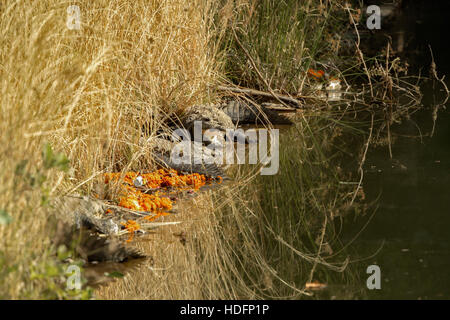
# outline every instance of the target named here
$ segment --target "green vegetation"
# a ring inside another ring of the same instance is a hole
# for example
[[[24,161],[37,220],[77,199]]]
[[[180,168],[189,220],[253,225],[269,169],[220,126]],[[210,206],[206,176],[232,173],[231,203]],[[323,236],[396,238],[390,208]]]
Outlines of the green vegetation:
[[[229,24],[224,44],[227,56],[226,67],[227,76],[235,83],[246,87],[267,90],[265,83],[251,66],[245,51],[250,55],[256,64],[261,74],[271,87],[280,91],[295,94],[300,91],[305,80],[306,72],[310,66],[315,66],[315,63],[326,50],[327,45],[324,32],[328,25],[331,8],[328,4],[319,5],[319,1],[307,1],[301,2],[293,0],[285,1],[265,0],[263,1],[250,1],[235,9],[237,12]]]

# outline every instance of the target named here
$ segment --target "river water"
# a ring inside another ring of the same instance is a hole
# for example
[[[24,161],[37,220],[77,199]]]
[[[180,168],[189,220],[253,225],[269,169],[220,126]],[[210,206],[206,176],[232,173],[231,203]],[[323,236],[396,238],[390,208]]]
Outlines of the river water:
[[[262,191],[259,199],[265,221],[291,246],[304,253],[317,252],[318,235],[322,224],[333,220],[331,230],[325,237],[327,247],[322,247],[325,260],[337,266],[348,257],[349,263],[344,272],[336,272],[318,263],[313,274],[308,276],[312,263],[273,240],[263,241],[266,254],[286,281],[302,288],[308,280],[326,284],[311,297],[322,299],[450,299],[450,291],[450,107],[438,106],[445,98],[442,84],[431,81],[420,81],[420,89],[422,96],[420,108],[390,127],[391,152],[387,143],[369,145],[365,159],[361,195],[354,200],[361,210],[349,208],[346,204],[359,179],[358,166],[368,133],[368,126],[360,126],[361,121],[351,118],[339,126],[333,115],[321,115],[324,122],[313,117],[308,120],[310,133],[305,135],[305,122],[283,130],[280,139],[280,172],[276,175],[259,179],[258,186]],[[431,61],[430,44],[439,76],[450,74],[449,49],[445,42],[447,29],[445,12],[450,13],[450,3],[442,1],[407,1],[402,11],[371,35],[364,35],[361,42],[370,50],[385,46],[387,37],[392,38],[392,47],[409,66],[409,75],[429,76]],[[380,289],[369,289],[366,282],[373,272],[367,273],[368,266],[379,266]],[[345,128],[356,126],[361,135],[349,134]],[[342,181],[342,172],[347,172],[348,181]],[[338,129],[327,131],[333,125]],[[279,290],[287,295],[292,292]]]
[[[450,107],[439,109],[433,132],[433,110],[443,97],[442,86],[426,83],[421,86],[423,108],[409,119],[391,127],[392,133],[396,138],[392,146],[392,160],[386,146],[373,147],[369,148],[364,168],[365,172],[363,184],[367,202],[372,202],[372,213],[362,217],[346,218],[340,237],[343,243],[347,243],[356,237],[349,249],[353,260],[362,260],[354,263],[353,271],[358,273],[360,291],[359,298],[378,299],[450,299]],[[422,72],[427,75],[431,60],[428,44],[432,48],[439,75],[450,75],[449,52],[446,17],[450,12],[449,4],[444,1],[418,1],[414,4],[406,5],[400,21],[390,32],[395,44],[399,33],[402,37],[401,42],[404,58],[409,62],[412,73]],[[366,272],[369,265],[377,265],[380,269],[381,288],[369,290],[366,286],[366,279],[371,275]],[[337,283],[331,296],[337,298],[345,298],[348,288]]]

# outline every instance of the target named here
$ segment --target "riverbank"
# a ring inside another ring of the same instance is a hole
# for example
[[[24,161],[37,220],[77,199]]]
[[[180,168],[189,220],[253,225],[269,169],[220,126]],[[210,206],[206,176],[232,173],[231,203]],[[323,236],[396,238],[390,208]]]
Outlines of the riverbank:
[[[3,299],[74,298],[88,298],[92,291],[70,291],[66,285],[68,264],[58,258],[58,249],[51,245],[55,230],[51,217],[58,213],[49,205],[56,196],[77,193],[89,195],[104,172],[128,171],[151,166],[150,151],[138,147],[142,123],[151,120],[154,113],[163,114],[214,98],[207,93],[208,86],[216,81],[220,62],[215,59],[215,50],[210,45],[214,29],[211,25],[215,7],[211,1],[190,2],[188,6],[183,1],[170,1],[162,4],[145,1],[131,1],[81,3],[74,9],[57,1],[48,0],[30,3],[16,2],[0,6],[1,41],[0,52],[0,80],[2,84],[0,121],[1,127],[0,167],[1,253],[1,295]],[[157,118],[152,128],[157,129]]]
[[[4,298],[89,298],[93,296],[108,299],[227,299],[299,298],[312,295],[305,286],[317,280],[316,273],[331,269],[343,277],[353,277],[339,272],[346,268],[348,260],[344,253],[335,256],[332,240],[335,230],[327,228],[340,211],[355,210],[357,202],[364,194],[359,186],[338,184],[355,180],[339,178],[327,153],[344,128],[355,127],[354,132],[368,137],[349,116],[361,110],[388,116],[387,124],[408,112],[407,108],[392,109],[394,102],[385,102],[393,91],[401,89],[409,93],[409,103],[417,100],[414,89],[398,80],[403,67],[389,52],[379,60],[346,54],[335,34],[353,30],[354,22],[362,19],[361,10],[329,2],[265,1],[260,5],[253,1],[224,1],[219,3],[199,0],[187,6],[178,0],[156,5],[145,1],[106,3],[96,3],[95,7],[81,6],[81,29],[68,28],[66,7],[52,1],[36,3],[31,6],[16,4],[1,9],[2,23],[1,79],[3,84],[1,122],[3,129],[1,153],[2,252],[1,261]],[[225,93],[215,89],[218,83],[265,92],[265,97],[253,98],[255,103],[273,102],[292,108],[288,100],[276,101],[282,95],[303,103],[296,122],[281,142],[281,173],[280,177],[255,178],[254,168],[234,166],[229,169],[233,183],[222,188],[202,193],[196,198],[183,202],[176,214],[161,217],[160,222],[182,222],[177,225],[161,227],[143,237],[135,237],[131,243],[152,259],[134,270],[116,273],[117,281],[94,292],[90,289],[75,291],[66,289],[68,258],[52,245],[50,217],[57,215],[50,202],[61,195],[76,193],[91,196],[104,172],[136,172],[153,169],[154,163],[151,152],[140,144],[143,124],[150,128],[150,139],[161,129],[167,133],[167,118],[175,121],[191,105],[219,101]],[[360,161],[365,149],[363,143],[350,153]],[[345,87],[346,92],[328,92],[331,84]],[[345,83],[350,75],[355,79],[355,86]],[[297,152],[294,158],[286,151],[291,148]],[[278,192],[284,193],[278,198],[270,198]]]

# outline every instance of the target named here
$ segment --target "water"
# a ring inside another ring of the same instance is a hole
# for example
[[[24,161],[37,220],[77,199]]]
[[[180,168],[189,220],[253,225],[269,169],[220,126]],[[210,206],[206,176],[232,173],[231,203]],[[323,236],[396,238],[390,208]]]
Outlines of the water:
[[[259,198],[265,219],[289,245],[304,253],[312,253],[318,250],[317,240],[325,216],[332,222],[324,237],[331,249],[322,252],[326,262],[338,263],[349,257],[350,263],[342,273],[332,271],[321,265],[316,266],[312,279],[308,278],[312,264],[299,257],[275,241],[265,238],[264,249],[270,260],[277,261],[276,270],[289,283],[295,283],[299,289],[310,279],[328,284],[325,289],[314,293],[313,298],[330,299],[450,299],[450,199],[449,195],[450,173],[450,108],[439,107],[436,121],[433,121],[433,111],[444,96],[441,85],[430,81],[421,83],[422,108],[390,127],[392,159],[387,144],[370,144],[364,165],[363,196],[355,199],[356,208],[351,208],[348,204],[355,186],[359,178],[358,167],[368,130],[359,120],[370,121],[370,117],[363,119],[347,117],[340,120],[348,123],[337,125],[333,114],[308,118],[310,133],[301,121],[292,128],[283,130],[280,140],[280,171],[277,175],[258,179],[258,186],[263,190]],[[445,16],[441,12],[450,12],[450,3],[442,2],[439,6],[436,2],[416,1],[405,6],[397,19],[389,23],[382,23],[385,29],[362,40],[370,47],[386,45],[386,35],[393,39],[392,46],[410,66],[409,74],[422,74],[428,77],[431,60],[429,44],[432,48],[439,75],[450,74],[449,51],[443,44],[441,32],[446,32]],[[366,271],[371,264],[380,267],[381,289],[369,290],[366,284],[369,275]],[[281,293],[289,294],[289,290],[280,289]],[[385,129],[380,136],[387,135]]]
[[[367,266],[375,264],[381,267],[382,290],[366,290],[369,298],[407,299],[434,298],[450,298],[450,209],[449,185],[450,181],[450,116],[448,112],[441,112],[436,122],[434,137],[413,138],[405,137],[397,137],[397,141],[392,145],[393,161],[389,156],[387,147],[379,147],[369,150],[365,167],[366,171],[363,185],[367,202],[373,202],[377,209],[367,226],[353,244],[354,254],[361,258],[370,256],[379,250],[378,254],[358,264],[357,268],[361,274],[361,279],[368,278],[365,274]],[[416,118],[392,129],[394,133],[398,131],[417,133],[418,129],[411,123],[414,119],[424,132],[431,132],[431,121],[430,110],[420,113]],[[369,217],[365,216],[355,220],[347,219],[341,239],[344,243],[350,240],[366,223]]]
[[[440,110],[435,125],[433,137],[429,136],[433,129],[432,111],[437,101],[442,101],[442,86],[436,85],[434,89],[429,83],[422,86],[424,108],[409,119],[391,128],[393,135],[396,139],[392,146],[393,159],[391,161],[387,146],[374,147],[369,149],[365,166],[364,190],[367,202],[374,202],[375,213],[354,219],[346,219],[340,240],[344,243],[349,241],[368,223],[353,243],[350,250],[353,259],[365,259],[353,265],[360,278],[361,298],[378,299],[450,299],[450,197],[449,193],[450,179],[450,108]],[[435,2],[419,2],[405,9],[401,23],[397,25],[395,31],[403,34],[409,46],[404,49],[405,57],[412,66],[413,72],[427,72],[431,61],[428,44],[432,46],[439,73],[450,75],[448,58],[449,50],[441,32],[447,32],[444,12],[448,12],[449,5],[444,2],[439,5]],[[381,273],[381,290],[368,290],[365,281],[369,276],[365,269],[372,264],[379,265]],[[338,299],[345,294],[347,288],[343,286],[334,293]]]

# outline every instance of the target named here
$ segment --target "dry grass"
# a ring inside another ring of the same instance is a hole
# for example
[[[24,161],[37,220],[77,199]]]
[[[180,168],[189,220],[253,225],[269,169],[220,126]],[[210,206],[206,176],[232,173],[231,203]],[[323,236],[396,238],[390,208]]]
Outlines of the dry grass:
[[[51,230],[47,222],[53,211],[42,199],[42,195],[56,196],[69,192],[88,193],[104,171],[137,170],[150,165],[149,151],[138,145],[143,122],[149,121],[152,130],[161,125],[159,115],[176,112],[193,104],[215,99],[208,87],[216,82],[224,68],[224,58],[219,53],[218,40],[223,39],[230,18],[242,8],[252,8],[254,1],[224,1],[220,9],[214,0],[173,0],[163,1],[135,0],[62,2],[54,0],[12,1],[0,5],[0,169],[0,210],[5,210],[13,219],[9,225],[0,225],[0,298],[12,299],[49,297],[43,293],[52,287],[52,281],[33,277],[33,272],[45,268],[54,255],[50,247]],[[180,225],[159,229],[137,245],[154,258],[154,266],[147,265],[121,280],[96,291],[99,298],[179,299],[274,298],[287,297],[286,291],[278,291],[274,282],[290,288],[289,298],[297,298],[304,294],[303,290],[283,281],[268,260],[254,230],[267,230],[253,210],[256,199],[247,198],[240,190],[251,178],[237,179],[242,185],[223,189],[214,201],[209,192],[181,207],[179,214],[164,219],[184,222]],[[67,155],[72,169],[65,173],[52,169],[43,169],[41,151],[45,142],[50,142],[54,149]],[[66,25],[67,7],[75,3],[81,8],[81,30],[69,30]],[[27,160],[22,171],[33,177],[47,176],[46,182],[32,184],[26,175],[13,173]],[[174,234],[185,231],[187,243],[184,247]]]
[[[217,257],[202,257],[201,249],[205,250],[210,254],[214,254],[211,244],[218,244],[214,234],[218,222],[213,213],[214,209],[211,198],[207,193],[183,204],[180,211],[176,216],[164,217],[166,221],[182,221],[180,225],[159,229],[135,241],[136,246],[153,258],[146,265],[134,271],[121,280],[110,284],[97,290],[97,297],[101,299],[192,299],[218,298],[232,297],[231,292],[227,292],[225,288],[220,285],[219,272],[210,262],[217,261]]]
[[[39,298],[48,284],[41,281],[30,281],[31,268],[46,262],[50,253],[48,249],[50,231],[46,223],[51,210],[40,202],[44,191],[52,196],[71,191],[87,192],[101,172],[140,167],[149,152],[137,146],[141,124],[150,119],[150,114],[167,113],[209,99],[207,86],[214,82],[219,65],[215,59],[214,46],[209,45],[212,35],[211,20],[214,9],[211,0],[180,1],[94,1],[64,2],[52,0],[38,1],[11,1],[0,5],[0,78],[1,87],[0,114],[0,208],[14,218],[10,225],[0,226],[1,250],[10,271],[0,276],[2,297],[7,298]],[[29,181],[13,173],[22,160],[29,160],[23,170],[33,176],[43,172],[41,150],[45,141],[51,142],[53,148],[66,154],[71,161],[71,169],[65,174],[52,169],[47,172],[48,180],[38,187],[30,185]],[[81,30],[69,30],[66,25],[67,7],[75,3],[81,8]],[[158,298],[171,297],[160,292]]]
[[[213,195],[204,192],[199,197],[183,202],[179,215],[164,217],[168,221],[181,221],[181,224],[157,230],[136,241],[137,246],[144,252],[153,258],[143,267],[134,271],[121,280],[97,289],[97,297],[101,299],[252,299],[283,298],[273,282],[283,282],[271,262],[267,259],[264,246],[260,246],[257,233],[255,233],[255,224],[262,229],[268,227],[260,221],[247,204],[255,199],[244,199],[241,186],[231,185],[222,189],[220,193]],[[284,298],[298,298],[306,292],[290,284],[283,284],[291,288],[291,294]]]

